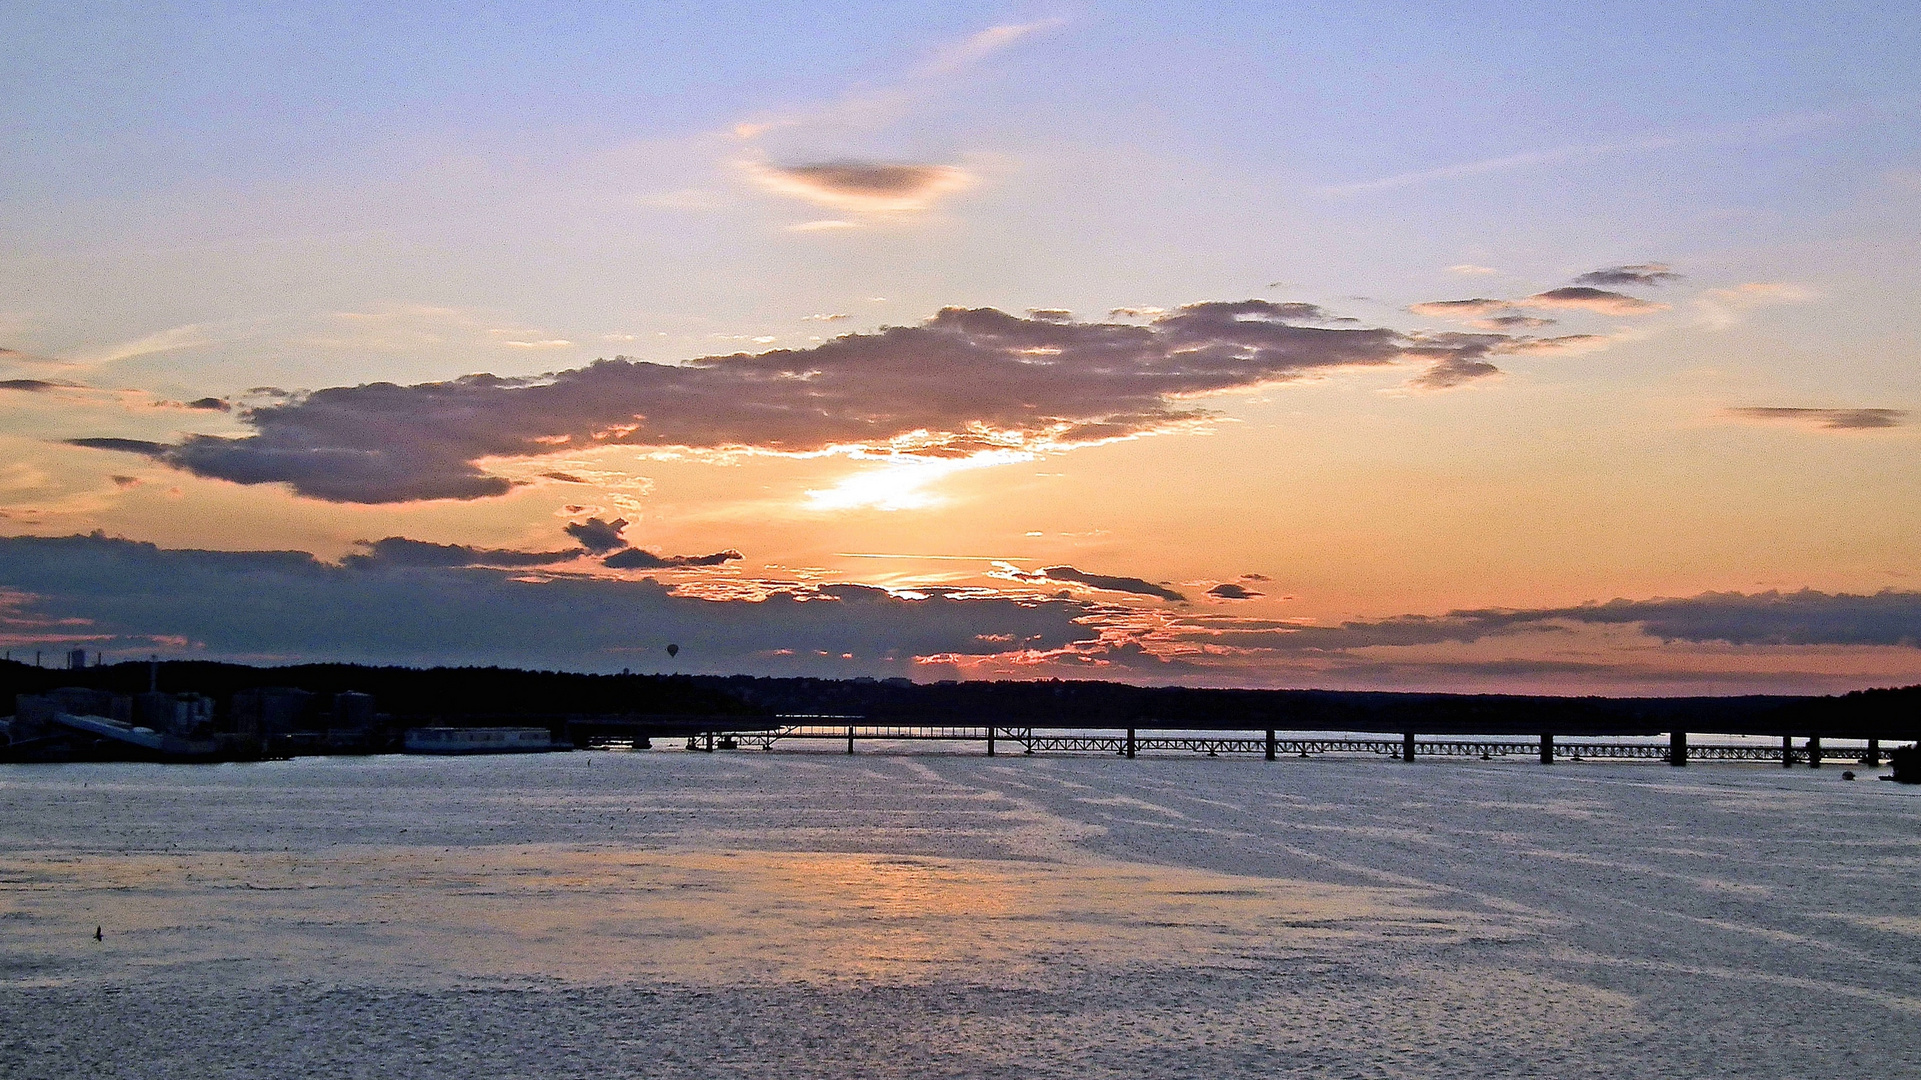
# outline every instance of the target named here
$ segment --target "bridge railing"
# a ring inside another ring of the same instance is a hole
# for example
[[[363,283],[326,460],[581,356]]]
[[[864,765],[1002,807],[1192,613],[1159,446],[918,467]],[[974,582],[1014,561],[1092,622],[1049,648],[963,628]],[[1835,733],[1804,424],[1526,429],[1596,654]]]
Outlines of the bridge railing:
[[[851,753],[856,742],[925,741],[986,743],[991,754],[998,743],[1028,754],[1049,753],[1083,754],[1174,753],[1306,757],[1335,753],[1399,758],[1408,752],[1409,740],[1394,737],[1276,736],[1248,733],[1177,733],[1160,730],[1084,733],[1019,726],[872,724],[849,718],[839,724],[812,717],[766,730],[716,733],[723,748],[745,747],[769,751],[786,740],[844,741]],[[1811,764],[1809,753],[1818,754],[1821,761],[1851,762],[1876,756],[1874,748],[1757,743],[1705,743],[1687,740],[1683,747],[1687,761],[1764,761]],[[1546,748],[1553,760],[1672,760],[1673,745],[1667,741],[1571,739],[1554,737]],[[1413,753],[1418,756],[1492,759],[1516,756],[1539,757],[1544,747],[1539,739],[1428,738],[1411,740]]]
[[[890,725],[848,724],[837,725],[811,723],[786,725],[767,731],[727,733],[739,744],[768,750],[781,740],[840,740],[939,741],[985,742],[991,738],[1015,740],[1017,732],[1025,732],[1029,729],[964,726]]]

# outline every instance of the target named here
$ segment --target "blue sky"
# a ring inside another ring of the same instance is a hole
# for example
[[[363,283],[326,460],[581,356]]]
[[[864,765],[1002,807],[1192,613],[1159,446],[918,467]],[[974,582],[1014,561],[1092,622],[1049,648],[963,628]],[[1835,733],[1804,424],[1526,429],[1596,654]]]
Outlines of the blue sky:
[[[6,114],[14,184],[38,177],[54,192],[97,183],[119,192],[199,174],[255,179],[326,167],[389,138],[481,140],[562,131],[588,145],[709,131],[747,113],[836,96],[924,64],[940,45],[994,25],[1061,21],[946,108],[927,134],[1020,129],[1063,135],[1078,129],[1173,138],[1243,167],[1310,173],[1325,182],[1367,179],[1560,145],[1705,131],[1807,111],[1911,109],[1919,31],[1911,14],[1892,4],[1592,4],[1547,11],[1536,5],[1223,4],[1049,7],[774,4],[738,5],[422,5],[401,13],[379,4],[264,10],[261,5],[19,5],[9,14],[9,67],[16,75]],[[1863,165],[1912,145],[1880,138],[1846,155]]]

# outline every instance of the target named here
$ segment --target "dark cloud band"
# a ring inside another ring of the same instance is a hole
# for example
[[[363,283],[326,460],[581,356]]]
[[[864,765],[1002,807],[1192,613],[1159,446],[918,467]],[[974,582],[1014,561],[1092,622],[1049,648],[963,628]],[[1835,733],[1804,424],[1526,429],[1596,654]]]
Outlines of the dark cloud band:
[[[683,596],[654,581],[539,573],[454,563],[499,561],[506,553],[391,539],[365,545],[367,558],[330,565],[305,552],[171,550],[97,534],[57,538],[0,537],[0,629],[29,636],[55,629],[62,639],[85,639],[91,648],[143,654],[154,649],[216,658],[254,660],[333,660],[417,664],[492,664],[604,671],[639,665],[676,641],[682,667],[728,673],[745,670],[823,674],[914,674],[920,657],[990,655],[1012,650],[1054,650],[1093,641],[1098,632],[1082,623],[1094,608],[1078,601],[956,597],[934,589],[915,600],[856,585],[775,588],[762,600],[709,600]]]

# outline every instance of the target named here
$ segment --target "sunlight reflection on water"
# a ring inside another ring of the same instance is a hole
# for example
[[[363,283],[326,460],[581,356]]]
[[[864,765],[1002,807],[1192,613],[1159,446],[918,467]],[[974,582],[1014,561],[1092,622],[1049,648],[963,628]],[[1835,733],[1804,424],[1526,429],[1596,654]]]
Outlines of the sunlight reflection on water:
[[[1911,792],[1774,769],[1444,764],[1403,768],[1379,763],[574,754],[538,759],[304,761],[195,769],[98,764],[0,772],[0,1062],[10,1076],[119,1075],[468,1075],[477,1068],[549,1075],[987,1076],[992,1075],[1816,1075],[1870,1060],[1883,1072],[1919,1067],[1921,908],[1905,881],[1921,861]]]

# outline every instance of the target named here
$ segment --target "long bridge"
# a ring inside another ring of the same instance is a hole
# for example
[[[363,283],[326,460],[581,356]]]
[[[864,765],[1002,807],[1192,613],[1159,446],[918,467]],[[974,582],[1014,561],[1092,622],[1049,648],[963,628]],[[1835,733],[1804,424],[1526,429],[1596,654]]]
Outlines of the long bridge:
[[[1136,728],[1098,732],[987,725],[952,726],[868,723],[861,717],[776,717],[774,725],[756,730],[714,731],[687,735],[688,750],[775,749],[783,743],[818,741],[844,743],[846,754],[855,754],[857,743],[929,741],[982,744],[990,757],[1006,748],[1027,755],[1050,753],[1108,754],[1131,758],[1143,753],[1184,753],[1208,756],[1259,755],[1270,761],[1284,756],[1305,758],[1327,754],[1369,755],[1412,762],[1418,757],[1495,758],[1531,757],[1543,762],[1593,760],[1654,760],[1682,766],[1690,761],[1766,761],[1819,768],[1827,760],[1878,766],[1883,756],[1878,739],[1865,739],[1865,746],[1824,746],[1819,738],[1782,737],[1779,744],[1693,742],[1684,731],[1671,733],[1666,741],[1566,739],[1549,734],[1533,738],[1422,738],[1410,732],[1397,737],[1307,736],[1279,731],[1182,733]]]

